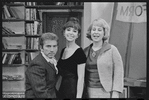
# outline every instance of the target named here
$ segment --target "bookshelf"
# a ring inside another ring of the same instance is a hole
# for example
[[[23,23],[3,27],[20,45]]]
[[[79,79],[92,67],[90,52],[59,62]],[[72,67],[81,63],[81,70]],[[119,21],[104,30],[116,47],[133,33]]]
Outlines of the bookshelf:
[[[3,44],[2,53],[2,82],[3,86],[2,90],[3,92],[2,97],[5,98],[25,98],[25,72],[26,68],[28,65],[29,61],[35,57],[38,53],[39,49],[39,39],[41,32],[39,29],[40,25],[41,22],[39,18],[38,13],[37,7],[33,6],[35,5],[30,5],[30,8],[27,4],[29,3],[25,2],[13,2],[9,3],[7,2],[3,2],[2,9],[3,9],[2,14],[2,46]],[[29,11],[28,15],[27,15],[26,11]]]
[[[40,10],[64,10],[82,12],[83,10],[83,3],[76,2],[70,3],[72,2],[64,2],[66,3],[60,2],[11,2],[2,2],[2,46],[3,44],[2,53],[2,76],[3,80],[2,82],[3,86],[2,91],[2,97],[5,98],[25,98],[25,73],[24,73],[28,65],[30,60],[32,59],[38,54],[39,50],[39,38],[42,33],[42,17],[39,13]],[[20,54],[21,62],[17,63],[13,63],[14,57],[18,55],[19,54]],[[11,60],[6,56],[10,55]],[[8,58],[7,61],[6,63],[6,58]]]

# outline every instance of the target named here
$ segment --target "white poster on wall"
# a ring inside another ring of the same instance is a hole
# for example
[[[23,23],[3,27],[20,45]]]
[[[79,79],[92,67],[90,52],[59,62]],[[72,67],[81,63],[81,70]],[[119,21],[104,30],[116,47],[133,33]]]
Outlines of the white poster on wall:
[[[146,3],[144,2],[130,2],[128,3],[118,3],[117,10],[116,20],[118,20],[124,22],[130,22],[137,23],[146,22],[147,13],[146,10]]]

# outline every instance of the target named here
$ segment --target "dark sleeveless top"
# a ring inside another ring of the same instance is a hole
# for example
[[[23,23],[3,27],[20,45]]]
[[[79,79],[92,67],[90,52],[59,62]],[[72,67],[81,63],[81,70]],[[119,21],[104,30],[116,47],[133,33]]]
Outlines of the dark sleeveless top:
[[[87,58],[85,69],[86,67],[85,74],[85,82],[87,87],[97,88],[101,88],[102,86],[100,82],[100,80],[97,68],[97,58],[100,52],[100,50],[94,51],[93,50],[91,47]],[[93,57],[92,53],[95,52],[96,52],[96,55]]]
[[[60,95],[59,98],[76,98],[77,86],[78,75],[77,74],[77,65],[82,64],[86,62],[86,56],[82,48],[78,48],[70,57],[66,59],[62,59],[62,54],[63,56],[64,50],[66,48],[63,48],[61,52],[60,58],[57,65],[59,70],[59,74],[63,75],[62,76],[62,80],[59,91]]]

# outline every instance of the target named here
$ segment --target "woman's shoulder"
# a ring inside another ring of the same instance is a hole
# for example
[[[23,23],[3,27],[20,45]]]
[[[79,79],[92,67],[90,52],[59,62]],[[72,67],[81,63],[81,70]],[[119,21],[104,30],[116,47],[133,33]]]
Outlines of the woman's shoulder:
[[[77,53],[81,53],[84,52],[82,48],[83,47],[78,46],[80,47],[76,48],[75,52]]]
[[[93,44],[90,44],[90,45],[84,48],[84,53],[87,54],[88,54],[89,49],[90,49]]]
[[[114,50],[118,48],[115,46],[116,45],[110,44],[112,49],[114,49]]]

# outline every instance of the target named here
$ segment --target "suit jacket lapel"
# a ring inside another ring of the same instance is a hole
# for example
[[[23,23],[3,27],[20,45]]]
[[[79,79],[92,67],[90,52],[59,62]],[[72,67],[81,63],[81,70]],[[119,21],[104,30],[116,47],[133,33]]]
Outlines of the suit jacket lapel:
[[[40,55],[42,59],[44,62],[45,63],[49,66],[55,71],[57,70],[55,68],[54,65],[49,62],[48,63],[44,57],[43,57],[41,53],[40,54]]]

